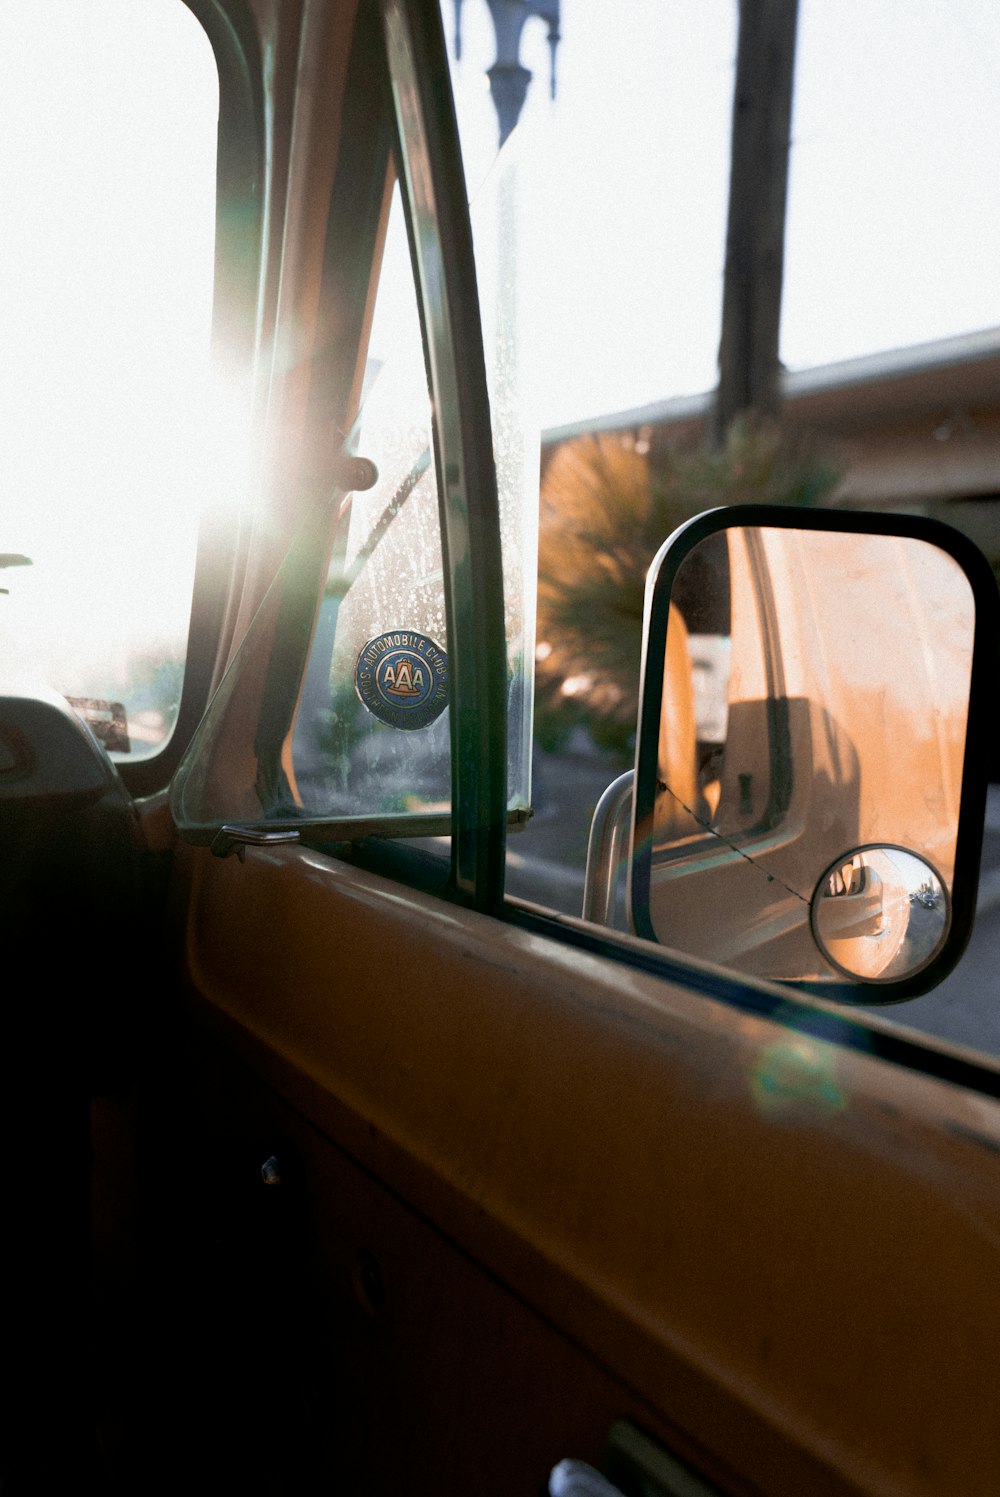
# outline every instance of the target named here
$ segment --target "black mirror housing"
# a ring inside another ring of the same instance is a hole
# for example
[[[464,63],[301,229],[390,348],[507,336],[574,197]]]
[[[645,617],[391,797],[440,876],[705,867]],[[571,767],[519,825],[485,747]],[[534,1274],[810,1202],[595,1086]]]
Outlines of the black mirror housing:
[[[797,984],[836,1001],[885,1004],[916,997],[952,970],[968,940],[974,918],[989,766],[990,697],[997,680],[1000,598],[992,571],[978,549],[961,534],[933,520],[868,512],[747,505],[711,511],[681,527],[661,546],[647,579],[630,866],[630,909],[639,935],[746,973]]]

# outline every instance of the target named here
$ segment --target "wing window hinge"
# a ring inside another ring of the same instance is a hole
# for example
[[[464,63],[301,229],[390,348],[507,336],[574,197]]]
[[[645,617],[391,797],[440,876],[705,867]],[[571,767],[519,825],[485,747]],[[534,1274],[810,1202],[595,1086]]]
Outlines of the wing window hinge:
[[[264,829],[256,827],[226,824],[220,827],[211,844],[210,850],[215,857],[226,858],[234,851],[241,862],[245,859],[246,847],[270,847],[285,844],[297,843],[300,839],[300,831],[292,829]]]

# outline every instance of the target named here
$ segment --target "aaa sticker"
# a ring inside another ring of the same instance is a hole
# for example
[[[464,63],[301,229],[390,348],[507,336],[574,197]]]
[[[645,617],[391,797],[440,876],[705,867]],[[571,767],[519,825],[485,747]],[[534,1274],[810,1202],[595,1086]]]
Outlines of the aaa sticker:
[[[413,631],[399,630],[384,633],[370,640],[360,652],[355,669],[356,690],[363,704],[375,716],[392,727],[407,730],[416,730],[427,726],[439,716],[448,703],[448,666],[446,652],[427,635]]]

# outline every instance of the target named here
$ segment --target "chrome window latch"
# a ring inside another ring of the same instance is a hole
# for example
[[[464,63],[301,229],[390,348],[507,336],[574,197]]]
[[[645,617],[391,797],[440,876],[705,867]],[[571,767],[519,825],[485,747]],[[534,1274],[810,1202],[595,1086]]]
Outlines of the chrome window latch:
[[[256,827],[226,824],[221,826],[212,841],[210,850],[215,857],[226,858],[234,851],[241,863],[245,860],[246,847],[268,847],[300,842],[300,832],[295,829],[264,829]]]

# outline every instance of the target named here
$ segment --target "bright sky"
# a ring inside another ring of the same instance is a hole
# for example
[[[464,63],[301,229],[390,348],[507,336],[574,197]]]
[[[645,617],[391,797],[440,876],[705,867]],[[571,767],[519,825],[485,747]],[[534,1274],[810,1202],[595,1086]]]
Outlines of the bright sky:
[[[715,381],[724,249],[731,101],[737,18],[736,0],[632,0],[620,6],[563,0],[556,102],[548,101],[548,50],[545,23],[534,19],[524,30],[521,58],[534,74],[523,118],[519,175],[523,338],[535,345],[538,411],[543,427],[711,388]],[[994,255],[1000,236],[1000,6],[991,0],[801,0],[781,353],[788,367],[806,367],[1000,324],[1000,281]],[[453,70],[472,197],[496,150],[495,118],[483,75],[496,54],[485,0],[463,0],[463,60]]]
[[[219,88],[213,53],[199,24],[179,0],[21,0],[0,2],[0,196],[4,205],[0,241],[0,413],[0,551],[26,553],[34,565],[0,572],[0,662],[41,673],[71,695],[117,696],[125,691],[132,649],[176,650],[186,637],[199,510],[212,484],[218,412],[208,392],[215,221],[215,156]]]

